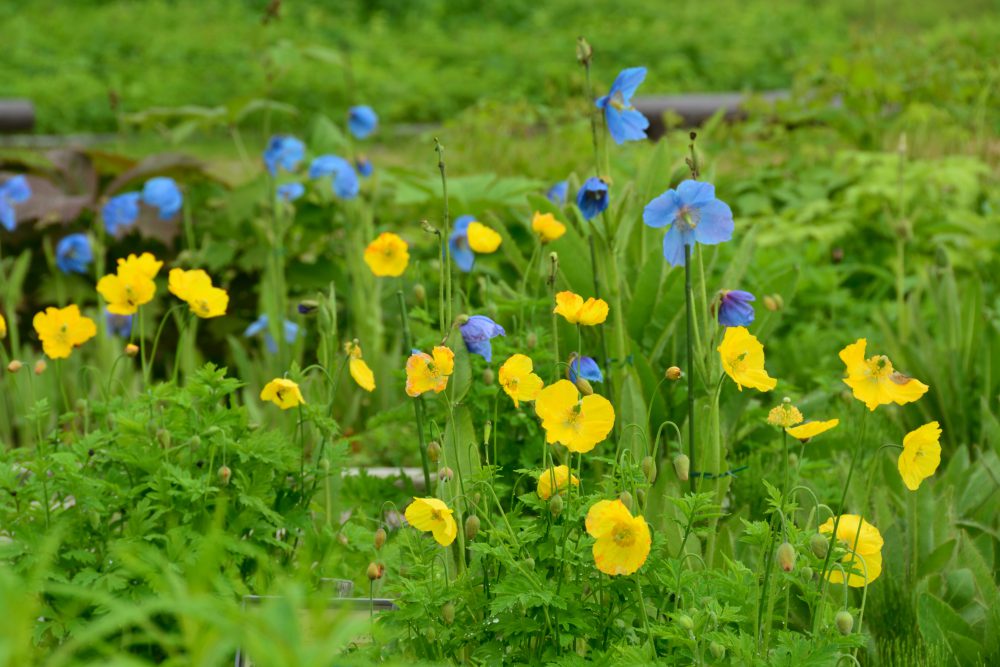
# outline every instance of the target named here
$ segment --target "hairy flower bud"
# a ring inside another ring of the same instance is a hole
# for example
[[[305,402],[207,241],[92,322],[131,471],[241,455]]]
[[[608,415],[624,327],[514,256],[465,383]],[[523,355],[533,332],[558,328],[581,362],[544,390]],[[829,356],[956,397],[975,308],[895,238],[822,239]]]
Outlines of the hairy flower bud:
[[[384,574],[384,565],[379,563],[371,562],[367,569],[367,576],[370,581],[374,581],[382,578]]]
[[[40,375],[44,373],[47,367],[46,363],[43,359],[39,359],[35,364],[33,369],[34,375]]]
[[[814,573],[812,568],[808,566],[803,566],[800,570],[801,577],[807,581],[811,581]]]
[[[446,466],[439,469],[438,474],[438,479],[442,481],[450,481],[454,476],[454,471],[449,467]]]
[[[20,371],[23,367],[23,363],[17,359],[10,361],[7,367],[8,372],[12,373],[16,373]]]
[[[220,482],[224,485],[228,485],[231,479],[232,473],[231,469],[228,466],[224,465],[218,469],[218,475]]]
[[[467,324],[469,320],[469,316],[466,314],[460,314],[456,316],[455,321],[456,325],[461,326]]]
[[[848,635],[852,632],[854,620],[849,611],[845,610],[840,610],[835,617],[835,623],[839,632],[843,635]]]
[[[138,346],[134,344],[130,343],[125,346],[124,350],[124,354],[129,357],[133,357],[137,356],[140,350]]]
[[[593,55],[593,50],[591,46],[584,37],[580,36],[577,40],[576,51],[576,55],[578,62],[582,65],[589,66]]]
[[[420,223],[422,230],[428,233],[436,235],[440,235],[441,233],[437,228],[424,218]]]
[[[440,444],[436,441],[431,441],[427,446],[427,453],[428,459],[432,462],[436,462],[439,460],[441,453],[441,448]]]
[[[644,508],[646,505],[646,493],[645,489],[637,489],[637,500],[640,508]]]
[[[794,548],[787,540],[778,547],[776,556],[780,567],[785,572],[791,572],[795,565],[796,559],[796,552]]]
[[[716,641],[712,641],[709,646],[709,650],[714,659],[720,660],[724,659],[726,653],[726,649],[723,645]]]
[[[619,496],[619,499],[626,507],[631,508],[633,499],[631,494],[627,491],[622,491]]]
[[[680,627],[689,632],[693,630],[694,626],[693,621],[689,615],[685,614],[681,614],[676,617],[676,621]]]
[[[559,494],[554,494],[549,501],[549,509],[553,516],[558,517],[562,512],[564,508],[564,502],[562,496]]]
[[[492,368],[486,367],[483,371],[482,376],[482,380],[484,385],[488,386],[492,386],[495,380],[495,374]]]
[[[412,292],[415,300],[418,304],[423,305],[426,301],[426,289],[422,283],[417,283],[412,287]]]
[[[593,394],[593,389],[589,381],[584,378],[580,376],[577,376],[574,381],[577,388],[583,396],[589,396]]]
[[[682,371],[679,367],[675,366],[670,366],[665,372],[665,376],[668,380],[673,381],[679,380],[683,375]]]
[[[587,653],[588,649],[588,645],[587,640],[583,637],[576,637],[574,644],[575,651],[579,657],[585,657]]]
[[[387,539],[387,534],[384,528],[380,528],[375,532],[373,541],[376,550],[380,550],[384,545]]]
[[[655,480],[657,472],[656,463],[652,456],[648,455],[641,460],[641,466],[644,476],[648,483],[652,484]]]
[[[679,454],[673,458],[673,463],[674,469],[677,476],[680,481],[686,481],[689,479],[690,467],[690,461],[688,456],[684,454]]]
[[[454,622],[455,616],[455,605],[451,602],[447,602],[442,606],[441,611],[442,618],[446,625],[450,625]]]
[[[466,539],[470,541],[475,539],[481,527],[481,520],[475,515],[470,513],[465,522],[465,533]]]
[[[810,549],[817,558],[825,558],[829,548],[829,538],[821,533],[814,533],[810,539]]]
[[[762,299],[764,305],[767,310],[773,312],[778,310],[778,305],[776,300],[770,295],[764,295]]]

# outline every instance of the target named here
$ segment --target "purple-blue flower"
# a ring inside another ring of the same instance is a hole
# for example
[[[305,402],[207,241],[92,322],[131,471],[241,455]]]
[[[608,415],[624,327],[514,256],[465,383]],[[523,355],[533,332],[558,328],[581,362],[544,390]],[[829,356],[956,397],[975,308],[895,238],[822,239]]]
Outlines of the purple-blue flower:
[[[754,321],[755,315],[754,309],[750,302],[756,301],[754,295],[748,292],[739,290],[721,290],[718,311],[718,321],[720,325],[727,327],[748,326]]]
[[[373,174],[374,169],[371,160],[363,155],[357,157],[355,161],[355,165],[358,172],[362,177],[367,178]]]
[[[469,353],[478,354],[488,362],[492,361],[492,352],[491,339],[497,336],[505,336],[505,330],[498,324],[488,317],[479,315],[474,315],[469,317],[467,322],[460,327],[460,331]]]
[[[733,216],[729,206],[716,198],[714,186],[708,183],[685,179],[676,190],[670,189],[647,204],[643,213],[643,219],[646,225],[655,228],[670,226],[664,237],[663,246],[664,258],[673,266],[683,266],[685,262],[684,247],[697,244],[714,245],[730,240],[734,230]]]
[[[615,80],[608,94],[596,100],[596,106],[604,111],[607,127],[615,142],[620,145],[625,142],[645,139],[647,136],[645,131],[649,125],[648,119],[631,105],[631,98],[648,73],[644,66],[622,70]]]
[[[26,202],[32,195],[31,186],[24,175],[16,175],[0,185],[0,224],[9,231],[13,231],[16,225],[17,219],[15,205]]]
[[[589,221],[604,211],[608,206],[609,201],[608,192],[608,183],[597,177],[590,177],[584,182],[579,191],[577,197],[577,205],[585,219]]]
[[[325,155],[314,159],[309,168],[309,178],[316,178],[333,175],[332,184],[333,191],[339,198],[348,199],[356,197],[359,191],[359,183],[357,175],[352,165],[344,158],[334,155]]]
[[[563,205],[567,199],[569,184],[566,180],[555,183],[546,193],[546,197],[553,203],[559,205]]]
[[[145,183],[142,193],[142,201],[149,206],[158,209],[160,220],[168,220],[180,211],[183,203],[183,196],[175,181],[168,177],[155,177]]]
[[[73,273],[86,274],[88,266],[93,260],[93,254],[90,242],[87,236],[81,233],[75,233],[62,238],[56,246],[56,264],[63,273]]]
[[[269,331],[269,320],[267,315],[261,315],[252,323],[251,323],[244,332],[244,337],[254,337],[263,332],[266,349],[273,355],[278,352],[278,346],[274,338]],[[288,344],[294,343],[299,333],[299,326],[295,323],[286,319],[283,324],[283,335]]]
[[[133,315],[121,315],[111,313],[105,309],[106,322],[108,331],[113,335],[123,338],[129,338],[131,334],[133,319]]]
[[[116,236],[120,229],[130,226],[135,223],[140,211],[139,207],[140,195],[137,191],[118,195],[108,200],[102,209],[102,216],[107,233],[111,236]]]
[[[463,215],[456,219],[453,226],[452,231],[448,239],[450,254],[458,267],[464,272],[468,272],[472,269],[475,259],[475,255],[470,246],[468,240],[467,229],[470,223],[475,221],[475,217],[471,215]]]
[[[348,114],[348,125],[349,129],[354,136],[359,139],[364,139],[374,132],[378,123],[378,116],[370,106],[362,105],[350,107]]]
[[[590,357],[584,356],[580,358],[574,358],[571,363],[569,369],[569,380],[575,382],[578,375],[583,378],[591,382],[603,382],[603,375],[596,361]]]
[[[291,182],[282,185],[277,188],[277,196],[287,202],[295,201],[304,194],[305,190],[304,186],[298,182]]]
[[[293,173],[299,162],[304,158],[305,146],[302,141],[287,135],[276,135],[271,138],[263,155],[265,165],[272,176],[276,175],[279,168]]]

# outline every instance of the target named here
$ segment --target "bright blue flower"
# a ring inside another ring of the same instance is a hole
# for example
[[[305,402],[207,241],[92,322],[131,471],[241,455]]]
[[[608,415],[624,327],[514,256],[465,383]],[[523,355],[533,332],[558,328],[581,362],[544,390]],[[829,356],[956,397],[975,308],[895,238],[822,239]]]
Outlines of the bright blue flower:
[[[374,132],[378,123],[378,117],[374,110],[368,106],[362,105],[349,108],[348,121],[348,127],[352,134],[358,139],[364,139]]]
[[[268,328],[269,324],[268,315],[261,315],[252,323],[251,323],[244,332],[244,337],[253,337],[261,333],[264,333],[265,346],[270,353],[275,354],[278,350],[278,346]],[[299,333],[299,326],[295,323],[286,319],[283,324],[283,335],[288,344],[294,343]]]
[[[86,274],[88,265],[93,261],[93,254],[90,242],[87,236],[81,233],[75,233],[62,238],[56,246],[56,264],[63,273],[73,273]]]
[[[608,94],[596,100],[596,106],[604,111],[607,127],[615,142],[620,145],[625,142],[645,139],[647,136],[645,131],[649,125],[648,119],[631,105],[631,98],[648,73],[644,66],[622,70],[615,80]]]
[[[26,202],[33,195],[30,186],[26,178],[22,175],[16,175],[0,185],[0,224],[9,231],[13,231],[16,225],[17,219],[14,205]]]
[[[609,200],[607,183],[601,179],[596,177],[589,177],[579,190],[577,197],[577,205],[586,220],[591,220],[605,210],[608,206]]]
[[[282,199],[289,202],[294,201],[301,197],[305,191],[304,187],[301,183],[295,182],[280,185],[277,189],[277,195]]]
[[[263,155],[265,165],[272,176],[276,175],[279,168],[293,173],[299,162],[304,158],[305,146],[303,142],[291,136],[283,135],[276,135],[271,138]]]
[[[567,198],[569,185],[568,181],[561,181],[556,183],[547,191],[546,196],[552,203],[559,205],[563,205]]]
[[[746,291],[734,290],[723,290],[720,294],[720,302],[718,312],[718,320],[721,325],[726,327],[749,326],[754,320],[755,316],[754,307],[749,303],[755,301],[754,295]]]
[[[591,382],[603,382],[603,375],[596,361],[590,357],[584,356],[581,358],[577,358],[572,361],[569,370],[569,377],[571,381],[575,382],[578,374],[582,378]]]
[[[475,255],[470,246],[468,240],[467,229],[470,223],[475,221],[475,217],[471,215],[463,215],[455,220],[448,242],[451,256],[461,271],[468,272],[472,269],[475,259]]]
[[[356,159],[355,164],[356,168],[362,177],[368,178],[372,175],[374,170],[372,162],[365,156],[360,156]]]
[[[332,186],[334,192],[339,198],[348,199],[356,197],[359,191],[359,183],[357,175],[352,165],[346,159],[333,155],[325,155],[314,159],[309,168],[309,178],[316,178],[333,175]]]
[[[656,228],[671,226],[664,237],[663,250],[665,259],[673,266],[683,266],[685,262],[684,253],[685,244],[693,248],[695,244],[714,245],[730,240],[734,230],[733,216],[729,206],[716,198],[714,186],[708,183],[685,179],[676,190],[670,189],[647,204],[642,215],[646,225]]]
[[[175,181],[168,177],[155,177],[145,183],[142,193],[142,201],[149,206],[158,209],[160,220],[169,220],[181,210],[183,203],[183,196]]]
[[[133,315],[121,315],[111,313],[105,309],[106,322],[108,331],[113,335],[123,338],[129,338],[131,335],[133,320]]]
[[[474,315],[469,317],[467,322],[460,327],[460,331],[469,353],[478,354],[488,362],[492,361],[492,354],[491,339],[497,336],[505,336],[505,330],[498,324],[488,317],[479,315]]]
[[[132,192],[115,196],[108,200],[102,209],[102,216],[107,233],[111,236],[116,236],[121,228],[128,227],[135,223],[140,211],[139,207],[140,193]]]

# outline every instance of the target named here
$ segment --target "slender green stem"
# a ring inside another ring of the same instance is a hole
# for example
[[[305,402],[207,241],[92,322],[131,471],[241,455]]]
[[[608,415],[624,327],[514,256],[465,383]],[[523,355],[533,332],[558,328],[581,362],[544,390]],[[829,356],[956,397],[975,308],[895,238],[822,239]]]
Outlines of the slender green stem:
[[[691,245],[684,244],[685,266],[686,331],[687,343],[686,355],[688,394],[687,398],[689,427],[688,453],[691,472],[697,471],[696,460],[695,434],[696,430],[695,425],[694,370],[693,296],[691,280]],[[692,493],[696,488],[697,475],[692,474],[689,481]]]
[[[443,323],[441,335],[446,336],[448,327],[452,321],[453,298],[452,293],[452,274],[450,246],[446,243],[451,234],[451,225],[447,185],[446,168],[444,157],[444,147],[436,137],[435,139],[435,149],[438,155],[438,167],[441,175],[443,206],[443,223],[445,232],[442,238],[444,249],[444,274],[446,285],[445,295],[446,299],[445,321]]]
[[[429,463],[425,438],[423,400],[419,395],[414,400],[414,410],[418,434],[418,438],[425,488],[428,492],[432,491]],[[407,310],[404,296],[402,290],[397,290],[397,299],[399,306],[404,342],[404,348],[408,353],[412,348],[412,339],[409,326]]]

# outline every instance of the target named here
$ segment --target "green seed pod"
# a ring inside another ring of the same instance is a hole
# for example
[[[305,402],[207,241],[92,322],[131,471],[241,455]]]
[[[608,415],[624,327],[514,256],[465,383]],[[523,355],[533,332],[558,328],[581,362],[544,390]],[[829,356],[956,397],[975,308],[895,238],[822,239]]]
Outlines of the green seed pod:
[[[816,557],[821,559],[826,557],[829,547],[829,538],[821,533],[814,533],[810,539],[810,549]]]
[[[796,560],[796,552],[794,548],[790,543],[786,541],[779,546],[777,550],[776,557],[780,567],[785,572],[791,572],[794,568]]]
[[[558,517],[562,512],[564,508],[564,502],[562,496],[558,494],[554,494],[549,501],[549,509],[553,516]]]
[[[436,462],[439,460],[441,453],[441,448],[440,444],[436,441],[431,441],[427,446],[427,453],[428,459],[432,462]]]
[[[848,635],[852,632],[854,620],[852,615],[846,610],[840,610],[835,617],[835,623],[838,630],[842,635]]]
[[[201,438],[197,435],[193,435],[188,442],[188,445],[193,449],[200,447],[201,443]]]
[[[455,618],[455,606],[452,602],[448,602],[442,606],[441,611],[442,619],[446,625],[450,625],[454,622]]]
[[[387,539],[387,534],[385,530],[381,527],[375,532],[374,539],[374,545],[376,550],[380,550],[385,543]]]
[[[709,650],[711,654],[716,660],[720,660],[724,659],[726,653],[726,649],[723,645],[716,641],[712,641],[709,646]]]
[[[465,535],[467,540],[474,540],[478,534],[481,526],[481,521],[476,515],[470,514],[467,518],[465,524]]]
[[[690,470],[690,460],[688,456],[684,454],[679,454],[673,458],[673,463],[674,469],[677,476],[680,481],[688,481]]]
[[[651,484],[655,481],[657,470],[655,461],[652,456],[646,455],[641,462],[641,467],[646,480]]]

